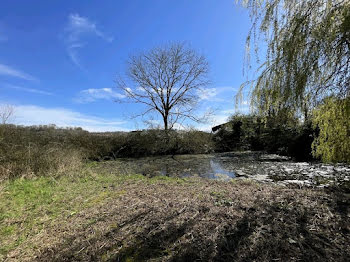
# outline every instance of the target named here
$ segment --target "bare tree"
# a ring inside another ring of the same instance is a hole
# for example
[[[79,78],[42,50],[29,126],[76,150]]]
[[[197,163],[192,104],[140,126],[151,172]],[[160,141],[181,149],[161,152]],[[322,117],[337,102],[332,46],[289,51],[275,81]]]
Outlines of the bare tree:
[[[159,47],[152,49],[148,52],[137,55],[131,56],[128,63],[127,75],[136,87],[131,88],[121,79],[118,80],[118,88],[122,90],[126,95],[127,101],[144,104],[147,108],[138,116],[143,116],[150,113],[156,112],[161,115],[164,125],[164,130],[172,129],[175,123],[180,123],[186,119],[198,122],[201,119],[194,114],[199,97],[202,88],[208,85],[208,63],[204,56],[199,55],[192,49],[182,44],[170,44],[170,45]]]
[[[5,104],[0,106],[0,118],[1,124],[8,124],[10,120],[14,117],[14,113],[15,111],[13,106],[8,104]]]

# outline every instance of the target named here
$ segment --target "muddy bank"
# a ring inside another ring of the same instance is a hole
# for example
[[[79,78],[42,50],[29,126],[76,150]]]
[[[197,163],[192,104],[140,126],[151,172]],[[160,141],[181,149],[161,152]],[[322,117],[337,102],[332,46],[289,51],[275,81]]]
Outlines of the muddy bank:
[[[212,179],[224,180],[228,181],[232,179],[250,179],[265,183],[273,183],[281,185],[286,185],[291,184],[303,186],[320,187],[327,187],[333,185],[348,184],[350,179],[350,166],[339,164],[334,165],[318,163],[294,162],[286,157],[260,152],[232,152],[230,153],[200,155],[185,155],[154,157],[150,157],[134,159],[117,159],[119,160],[104,163],[104,168],[108,168],[112,172],[128,174],[133,173],[142,174],[149,177],[158,176],[183,177],[198,177]]]

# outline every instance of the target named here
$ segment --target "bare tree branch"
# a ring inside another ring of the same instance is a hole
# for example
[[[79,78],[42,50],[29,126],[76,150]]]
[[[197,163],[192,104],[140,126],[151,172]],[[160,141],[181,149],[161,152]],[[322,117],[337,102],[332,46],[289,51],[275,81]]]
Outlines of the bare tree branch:
[[[14,116],[15,110],[13,106],[8,104],[6,105],[4,105],[0,106],[0,118],[1,124],[8,124]]]
[[[140,114],[142,116],[152,111],[157,111],[162,117],[165,130],[173,128],[175,123],[185,118],[189,119],[197,122],[199,118],[194,115],[194,110],[199,100],[198,93],[201,89],[209,84],[208,78],[208,64],[205,58],[183,44],[172,44],[167,46],[154,48],[148,52],[133,56],[129,58],[127,74],[128,78],[134,83],[136,87],[131,88],[121,79],[117,81],[117,86],[121,91],[125,93],[127,99],[117,101],[122,102],[126,101],[144,104],[146,108],[144,112]]]

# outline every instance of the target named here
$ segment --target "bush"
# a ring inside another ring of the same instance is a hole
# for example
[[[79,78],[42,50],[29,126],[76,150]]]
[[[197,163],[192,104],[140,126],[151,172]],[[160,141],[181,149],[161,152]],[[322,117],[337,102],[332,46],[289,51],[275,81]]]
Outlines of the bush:
[[[47,135],[51,130],[47,129],[46,137],[40,129],[39,134],[44,136],[31,136],[34,134],[27,129],[8,125],[0,125],[0,180],[4,179],[13,178],[20,176],[24,176],[61,174],[69,171],[79,166],[82,162],[82,154],[80,150],[72,147],[70,147],[56,141],[47,141],[48,136]]]
[[[129,157],[152,156],[158,155],[181,154],[195,154],[211,152],[213,147],[210,134],[208,133],[194,130],[184,131],[177,131],[171,130],[166,132],[162,130],[146,130],[144,131],[140,131],[128,133],[125,140],[118,150],[115,150],[115,157]]]
[[[75,129],[60,129],[53,126],[37,126],[27,127],[11,125],[0,125],[0,179],[6,179],[20,176],[37,175],[60,174],[68,171],[77,167],[85,160],[92,160],[96,161],[103,160],[114,159],[118,157],[135,157],[171,154],[207,153],[212,150],[211,135],[208,133],[192,130],[188,131],[169,131],[166,133],[162,130],[149,130],[126,133],[122,132],[96,133],[90,133],[79,128]]]

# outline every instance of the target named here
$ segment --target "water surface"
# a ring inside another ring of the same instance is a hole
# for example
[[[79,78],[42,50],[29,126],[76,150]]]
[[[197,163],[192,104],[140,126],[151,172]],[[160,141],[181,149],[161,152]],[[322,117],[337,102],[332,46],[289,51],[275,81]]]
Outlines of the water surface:
[[[233,152],[217,154],[197,155],[185,155],[167,156],[136,158],[125,158],[114,161],[108,161],[104,163],[104,168],[109,168],[111,172],[141,174],[149,177],[158,176],[183,177],[199,177],[209,179],[215,179],[228,181],[232,179],[243,179],[247,178],[263,182],[271,182],[279,184],[292,184],[312,186],[326,186],[335,183],[349,183],[350,179],[350,166],[341,164],[333,165],[318,163],[294,162],[286,157],[260,152]]]

